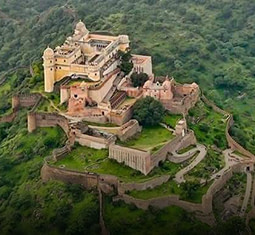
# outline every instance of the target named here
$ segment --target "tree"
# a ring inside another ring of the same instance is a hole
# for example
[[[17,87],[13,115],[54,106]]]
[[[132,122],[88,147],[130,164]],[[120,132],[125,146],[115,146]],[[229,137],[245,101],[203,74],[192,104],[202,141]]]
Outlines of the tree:
[[[121,71],[126,75],[130,73],[133,67],[133,63],[131,61],[131,56],[132,58],[130,51],[126,52],[120,51],[118,51],[118,55],[119,55],[121,59],[121,63],[119,67],[120,67]]]
[[[142,87],[144,84],[148,79],[149,78],[147,74],[145,73],[133,73],[131,76],[131,80],[133,84],[134,87]]]
[[[162,104],[157,100],[151,97],[148,97],[148,96],[139,100],[138,100],[134,106],[134,110],[133,117],[134,118],[138,120],[140,124],[147,126],[152,126],[156,125],[161,122],[164,114],[165,110]]]

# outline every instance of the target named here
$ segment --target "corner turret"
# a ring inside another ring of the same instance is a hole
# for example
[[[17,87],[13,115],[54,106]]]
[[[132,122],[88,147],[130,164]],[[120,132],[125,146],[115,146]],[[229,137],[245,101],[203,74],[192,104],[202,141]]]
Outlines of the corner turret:
[[[45,49],[43,56],[44,76],[45,92],[52,92],[54,87],[55,77],[55,57],[53,49],[52,50],[49,46],[47,49]]]

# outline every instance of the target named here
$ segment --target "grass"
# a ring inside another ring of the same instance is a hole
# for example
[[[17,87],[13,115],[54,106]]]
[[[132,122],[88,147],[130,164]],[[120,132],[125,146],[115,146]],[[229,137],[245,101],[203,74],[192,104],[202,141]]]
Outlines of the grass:
[[[178,185],[174,180],[170,179],[169,181],[163,184],[152,189],[149,189],[141,191],[134,190],[128,193],[129,195],[134,197],[137,198],[145,200],[155,198],[167,196],[172,195],[180,195],[180,199],[183,200],[195,203],[201,203],[203,195],[206,193],[211,184],[206,184],[208,185],[198,187],[192,194],[191,198],[187,196],[182,188],[182,186],[178,186]]]
[[[162,123],[163,123],[171,127],[171,128],[175,128],[176,125],[178,121],[182,119],[182,116],[180,115],[172,114],[169,112],[167,112],[164,117]]]
[[[190,145],[185,148],[181,149],[178,151],[177,152],[178,154],[182,154],[187,152],[195,148],[197,146],[195,145]]]
[[[62,159],[56,162],[54,165],[59,166],[63,165],[68,168],[71,169],[80,170],[78,171],[83,171],[89,166],[97,164],[108,157],[108,150],[99,150],[83,146],[76,144],[76,145],[73,150],[69,153]]]
[[[203,160],[194,168],[189,172],[185,176],[186,179],[209,179],[213,174],[217,172],[224,167],[225,164],[223,155],[217,152],[212,150],[213,149],[208,149],[207,154]]]
[[[146,151],[152,151],[155,147],[160,146],[162,146],[162,144],[166,143],[174,137],[170,131],[169,131],[165,128],[161,126],[155,126],[151,127],[143,127],[142,132],[140,133],[135,137],[131,139],[126,142],[119,142],[122,146],[129,147]]]
[[[179,169],[179,165],[168,161],[164,163],[159,167],[155,168],[146,176],[139,172],[129,167],[119,163],[114,160],[108,158],[108,150],[98,150],[87,147],[76,145],[73,151],[68,154],[62,159],[53,164],[56,166],[65,166],[66,169],[81,171],[87,171],[102,174],[110,174],[116,176],[121,180],[125,182],[142,182],[164,175],[174,175]]]
[[[181,208],[175,206],[167,207],[159,211],[157,208],[151,208],[145,211],[137,208],[132,205],[128,205],[122,202],[116,202],[112,203],[108,197],[104,204],[104,216],[106,225],[112,235],[118,234],[149,234],[153,235],[164,234],[169,234],[169,230],[173,234],[206,234],[210,228],[206,225],[200,222],[196,219],[189,213],[188,213]]]

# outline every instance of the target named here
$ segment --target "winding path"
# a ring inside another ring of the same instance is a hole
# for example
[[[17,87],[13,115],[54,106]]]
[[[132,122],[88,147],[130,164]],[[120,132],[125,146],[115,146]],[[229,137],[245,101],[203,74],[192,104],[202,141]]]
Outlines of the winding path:
[[[189,159],[195,155],[195,153],[199,152],[200,150],[198,146],[184,153],[180,154],[179,154],[175,151],[176,152],[172,152],[172,156],[171,156],[167,159],[170,159],[168,160],[174,163],[181,163]]]
[[[175,176],[175,181],[180,184],[181,183],[185,182],[184,175],[186,174],[202,161],[206,155],[207,151],[205,146],[200,144],[197,144],[197,147],[200,152],[196,158],[191,163],[191,164],[184,168],[179,171]]]

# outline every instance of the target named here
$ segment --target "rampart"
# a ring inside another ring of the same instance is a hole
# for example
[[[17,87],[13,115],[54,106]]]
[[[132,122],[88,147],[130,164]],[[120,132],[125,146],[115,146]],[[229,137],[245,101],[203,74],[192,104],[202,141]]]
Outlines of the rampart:
[[[118,187],[118,194],[121,195],[125,194],[125,192],[135,190],[140,191],[152,188],[156,188],[155,187],[160,185],[166,182],[170,179],[170,176],[168,175],[163,175],[165,176],[158,177],[154,179],[140,183],[127,183],[119,182]]]
[[[114,159],[118,162],[120,163],[124,163],[128,166],[141,172],[146,175],[150,172],[151,169],[150,164],[150,153],[148,152],[135,149],[128,148],[113,144],[109,146],[109,158]]]
[[[108,148],[110,144],[114,144],[116,139],[116,137],[112,136],[101,137],[93,136],[86,134],[81,133],[81,131],[77,129],[78,130],[74,130],[75,132],[75,139],[80,145],[85,146],[86,146],[97,149],[104,149]]]
[[[189,131],[184,137],[180,136],[177,136],[164,145],[164,146],[151,156],[151,168],[157,167],[160,161],[165,161],[167,157],[168,153],[172,152],[177,151],[180,149],[182,149],[190,145],[192,145],[196,144],[196,139],[193,131]]]
[[[251,158],[254,160],[255,160],[255,158],[254,154],[253,154],[244,148],[238,143],[233,139],[229,133],[229,131],[231,127],[234,123],[233,117],[232,115],[216,106],[213,102],[209,101],[203,94],[201,97],[201,98],[208,106],[212,107],[213,110],[223,115],[228,115],[226,127],[225,131],[225,135],[228,143],[228,146],[232,149],[236,150],[242,154]]]
[[[69,126],[68,121],[65,117],[60,115],[56,113],[41,113],[29,112],[28,115],[28,131],[30,132],[34,131],[37,127],[52,127],[57,126],[57,125],[61,127],[68,136],[69,132]]]
[[[242,154],[251,158],[251,159],[255,160],[255,156],[250,152],[244,148],[231,137],[229,133],[229,129],[230,129],[234,122],[233,120],[233,116],[231,115],[230,114],[227,120],[226,132],[225,130],[225,132],[228,144],[228,146],[232,149],[236,150]]]
[[[36,93],[32,94],[19,94],[12,97],[12,106],[13,110],[17,110],[21,107],[33,107],[39,103],[42,97],[40,94]]]

